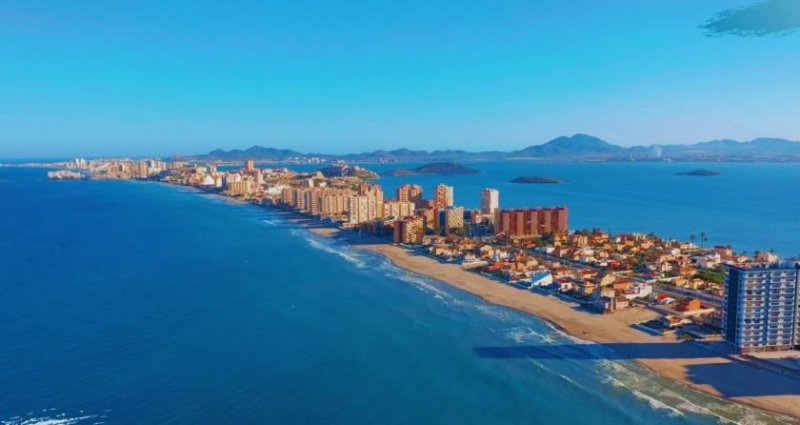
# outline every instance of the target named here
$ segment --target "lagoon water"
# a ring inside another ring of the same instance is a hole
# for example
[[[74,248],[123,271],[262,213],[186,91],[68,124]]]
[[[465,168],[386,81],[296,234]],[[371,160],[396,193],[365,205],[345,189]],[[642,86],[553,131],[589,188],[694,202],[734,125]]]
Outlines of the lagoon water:
[[[800,195],[800,163],[564,163],[514,162],[468,162],[469,167],[479,170],[482,174],[453,176],[421,176],[383,177],[380,182],[392,197],[397,186],[406,183],[422,184],[427,195],[431,194],[436,184],[442,182],[455,186],[455,202],[470,208],[480,207],[480,190],[488,186],[499,189],[501,208],[568,205],[570,210],[570,227],[576,229],[597,227],[614,232],[652,232],[668,237],[689,240],[689,235],[705,232],[711,244],[732,244],[734,249],[749,252],[774,249],[783,256],[797,256],[800,252]],[[563,184],[521,184],[508,182],[514,178],[527,175],[553,177],[564,180]],[[719,176],[683,176],[678,173],[702,168],[719,171]],[[414,166],[403,164],[372,167],[380,170]]]
[[[712,424],[724,417],[743,423],[777,423],[776,418],[690,391],[657,378],[629,362],[607,360],[606,349],[593,344],[581,345],[591,356],[560,356],[559,345],[576,341],[534,317],[489,304],[443,284],[401,271],[381,257],[356,251],[283,222],[269,210],[151,182],[87,181],[48,182],[42,169],[0,168],[0,391],[0,425],[247,423],[252,424],[454,424]],[[764,245],[798,253],[797,187],[800,181],[793,166],[763,165],[742,179],[731,170],[749,165],[719,166],[725,176],[707,179],[672,176],[672,168],[648,164],[643,174],[632,177],[626,164],[603,164],[602,173],[587,173],[588,164],[532,171],[517,169],[525,164],[500,165],[474,164],[485,176],[385,178],[387,188],[405,181],[422,181],[428,193],[439,180],[456,185],[456,201],[477,206],[479,189],[488,185],[500,188],[503,205],[570,204],[573,224],[611,226],[624,230],[654,230],[679,236],[701,226],[715,242],[723,237],[748,248]],[[536,359],[492,359],[479,356],[477,348],[523,345],[537,345],[546,355]],[[502,182],[521,174],[553,175],[570,181],[558,186],[529,185],[514,187]],[[730,209],[732,198],[757,200],[756,205]],[[612,184],[621,180],[637,180],[642,186]],[[683,194],[673,193],[676,187],[691,187]]]

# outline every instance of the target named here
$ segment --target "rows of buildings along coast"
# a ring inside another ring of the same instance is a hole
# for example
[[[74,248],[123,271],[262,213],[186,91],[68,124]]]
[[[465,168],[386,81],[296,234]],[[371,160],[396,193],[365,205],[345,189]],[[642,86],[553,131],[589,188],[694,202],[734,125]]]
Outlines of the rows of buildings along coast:
[[[753,257],[733,251],[730,246],[705,246],[706,234],[690,235],[689,241],[662,238],[654,234],[633,233],[612,235],[598,229],[569,231],[567,206],[514,209],[500,209],[500,191],[489,187],[472,196],[480,196],[480,209],[472,210],[456,205],[454,187],[440,183],[427,198],[420,185],[406,184],[397,188],[392,197],[385,194],[381,186],[370,181],[378,175],[356,165],[334,164],[313,172],[297,172],[284,168],[258,168],[253,161],[246,161],[244,168],[223,170],[214,165],[154,160],[76,160],[64,165],[66,170],[49,173],[52,179],[90,178],[95,179],[155,179],[291,210],[349,229],[356,229],[411,248],[444,261],[461,263],[462,267],[526,290],[544,291],[607,314],[626,308],[648,308],[662,313],[660,319],[636,325],[660,333],[677,332],[689,338],[725,341],[732,351],[743,353],[800,350],[800,262],[781,259],[769,251],[759,251]]]
[[[503,234],[510,237],[534,237],[548,235],[566,234],[568,230],[568,214],[567,207],[521,209],[517,210],[499,210],[499,191],[489,188],[483,190],[481,210],[470,211],[454,204],[454,188],[443,184],[436,186],[432,199],[424,199],[422,186],[416,185],[405,185],[398,187],[393,198],[386,197],[380,185],[365,182],[355,183],[344,181],[333,182],[328,179],[322,187],[310,180],[303,186],[289,186],[282,189],[280,199],[274,199],[276,203],[295,209],[303,213],[331,220],[338,223],[344,228],[357,228],[362,231],[379,235],[392,234],[394,243],[411,244],[422,244],[425,235],[488,236],[494,234]]]

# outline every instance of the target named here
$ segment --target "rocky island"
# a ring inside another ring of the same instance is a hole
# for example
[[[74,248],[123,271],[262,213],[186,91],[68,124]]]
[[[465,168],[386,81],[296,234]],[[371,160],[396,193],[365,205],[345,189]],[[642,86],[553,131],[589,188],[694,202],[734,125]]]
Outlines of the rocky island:
[[[398,169],[390,170],[382,174],[389,176],[401,176],[424,175],[455,175],[478,174],[481,172],[480,171],[454,163],[446,162],[437,162],[423,165],[415,168],[407,169]]]
[[[521,176],[509,181],[512,183],[541,184],[558,184],[563,183],[563,180],[555,178],[550,177],[534,176]]]
[[[336,164],[323,168],[319,171],[326,177],[358,177],[367,180],[376,179],[380,178],[378,174],[372,171],[359,166],[344,164]]]
[[[695,170],[676,173],[676,175],[689,176],[717,176],[722,174],[717,171],[706,169],[695,169]]]

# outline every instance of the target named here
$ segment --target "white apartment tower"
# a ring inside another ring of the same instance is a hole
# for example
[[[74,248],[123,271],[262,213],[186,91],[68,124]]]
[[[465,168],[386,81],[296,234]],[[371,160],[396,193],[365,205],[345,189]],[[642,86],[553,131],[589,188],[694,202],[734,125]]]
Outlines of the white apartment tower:
[[[486,188],[482,190],[481,201],[481,214],[489,214],[493,215],[495,211],[499,209],[499,190],[492,188]]]

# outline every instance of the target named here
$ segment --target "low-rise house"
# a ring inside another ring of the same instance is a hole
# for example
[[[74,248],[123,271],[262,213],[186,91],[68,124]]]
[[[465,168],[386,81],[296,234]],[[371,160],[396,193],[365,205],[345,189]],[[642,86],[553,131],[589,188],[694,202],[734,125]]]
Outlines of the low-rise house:
[[[683,300],[675,306],[676,311],[689,312],[696,311],[701,309],[702,305],[700,300],[695,298],[690,298]]]
[[[645,298],[651,296],[653,293],[653,284],[641,283],[637,282],[620,291],[621,295],[627,299],[631,300],[639,298]]]
[[[584,297],[588,297],[592,295],[599,286],[593,281],[589,280],[575,280],[573,285],[577,294]]]
[[[567,292],[571,292],[574,288],[574,282],[570,280],[566,279],[556,279],[554,283],[558,291],[563,293]]]
[[[531,278],[531,286],[538,287],[548,286],[552,285],[554,281],[552,275],[548,272],[544,271],[540,271],[532,274],[530,280]]]
[[[611,272],[604,272],[595,276],[593,280],[598,286],[602,287],[611,286],[616,279],[616,275]]]
[[[666,315],[660,319],[662,325],[669,329],[673,329],[677,327],[691,323],[691,321],[685,318],[675,316],[671,315]]]

